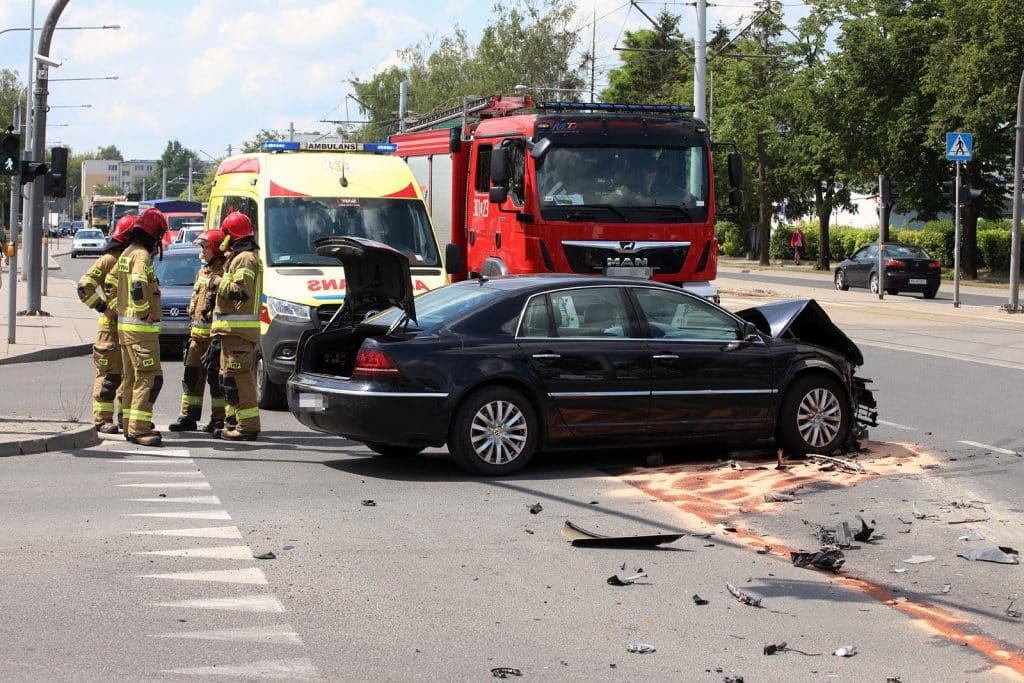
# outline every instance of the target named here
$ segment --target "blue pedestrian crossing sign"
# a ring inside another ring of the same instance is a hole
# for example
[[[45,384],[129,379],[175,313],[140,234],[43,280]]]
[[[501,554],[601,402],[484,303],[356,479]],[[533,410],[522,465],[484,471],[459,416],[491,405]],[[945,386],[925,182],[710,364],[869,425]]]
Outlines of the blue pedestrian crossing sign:
[[[970,133],[956,132],[946,132],[946,159],[954,161],[968,161],[972,158],[973,142],[973,135]]]

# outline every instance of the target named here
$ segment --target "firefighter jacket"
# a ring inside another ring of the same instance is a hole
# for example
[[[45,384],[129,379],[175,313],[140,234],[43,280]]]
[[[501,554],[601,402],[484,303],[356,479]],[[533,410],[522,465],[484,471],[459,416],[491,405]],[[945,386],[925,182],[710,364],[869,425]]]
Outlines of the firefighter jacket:
[[[232,335],[254,343],[259,342],[260,330],[260,310],[262,294],[262,266],[255,249],[233,252],[229,257],[217,288],[212,329],[214,337]]]
[[[83,275],[78,284],[77,292],[80,299],[84,304],[100,313],[98,321],[98,330],[116,335],[117,329],[116,321],[105,316],[104,312],[108,309],[117,311],[117,266],[120,249],[114,249],[97,258],[87,272]]]
[[[159,284],[152,263],[152,257],[149,251],[139,243],[132,243],[118,259],[117,305],[119,338],[122,345],[157,340],[159,336],[161,315]]]
[[[210,339],[211,331],[216,292],[215,281],[223,275],[225,260],[219,257],[209,264],[204,264],[198,273],[191,298],[188,311],[191,322],[191,338]]]

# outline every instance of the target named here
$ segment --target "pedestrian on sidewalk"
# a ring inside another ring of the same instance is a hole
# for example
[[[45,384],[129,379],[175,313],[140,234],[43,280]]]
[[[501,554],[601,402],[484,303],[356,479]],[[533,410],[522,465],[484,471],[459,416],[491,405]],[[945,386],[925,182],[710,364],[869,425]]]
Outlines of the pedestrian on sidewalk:
[[[154,427],[152,410],[163,384],[160,357],[159,337],[161,313],[159,284],[152,263],[153,254],[162,248],[162,238],[167,229],[167,220],[159,210],[151,208],[142,213],[129,233],[130,243],[118,260],[118,333],[121,344],[124,369],[123,394],[129,406],[124,413],[128,423],[125,433],[127,441],[147,446],[160,446],[163,437]]]
[[[794,265],[799,265],[804,252],[806,243],[804,234],[801,228],[798,225],[793,232],[791,238],[790,245],[793,249],[793,259]]]
[[[93,357],[96,373],[93,388],[93,422],[98,432],[106,434],[117,434],[124,425],[124,403],[121,390],[123,375],[123,366],[117,326],[117,267],[119,258],[128,242],[128,236],[138,216],[124,216],[117,223],[109,238],[103,255],[96,259],[79,281],[77,291],[81,302],[99,313],[97,332],[93,348]],[[118,405],[118,420],[114,421],[115,399]]]
[[[258,256],[252,222],[247,215],[234,210],[224,218],[219,228],[226,234],[220,248],[228,255],[225,270],[217,282],[212,333],[221,346],[220,375],[227,403],[225,428],[214,432],[215,437],[231,441],[256,440],[260,430],[260,418],[253,366],[255,349],[260,337],[260,309],[262,293],[262,266]]]
[[[184,356],[183,390],[181,412],[177,420],[168,427],[171,432],[198,431],[202,408],[205,386],[209,386],[211,401],[211,420],[201,430],[211,433],[224,428],[225,400],[219,377],[220,369],[219,354],[210,354],[211,344],[211,326],[216,294],[215,281],[224,274],[225,258],[219,247],[225,236],[221,229],[212,229],[202,234],[194,243],[202,250],[203,265],[198,272],[189,306],[191,330]]]

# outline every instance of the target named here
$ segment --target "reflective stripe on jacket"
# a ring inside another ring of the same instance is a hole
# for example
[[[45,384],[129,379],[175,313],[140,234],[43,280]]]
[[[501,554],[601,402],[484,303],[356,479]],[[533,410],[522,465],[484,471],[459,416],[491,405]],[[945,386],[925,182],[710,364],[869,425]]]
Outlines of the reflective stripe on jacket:
[[[229,335],[239,336],[249,341],[258,342],[260,333],[260,311],[262,292],[262,265],[255,250],[235,252],[229,257],[217,288],[212,329],[214,336]]]

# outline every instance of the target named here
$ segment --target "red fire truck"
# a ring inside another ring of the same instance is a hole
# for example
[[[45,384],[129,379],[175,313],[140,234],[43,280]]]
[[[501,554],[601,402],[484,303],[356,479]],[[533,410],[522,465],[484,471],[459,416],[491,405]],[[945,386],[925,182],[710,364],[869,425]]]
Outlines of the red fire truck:
[[[716,300],[715,196],[711,158],[712,145],[707,125],[687,115],[692,106],[543,102],[534,107],[530,99],[495,96],[467,101],[463,106],[414,123],[389,138],[421,184],[440,239],[457,247],[463,265],[453,278],[548,272],[641,276],[679,284]],[[736,152],[729,154],[730,204],[739,204],[742,160]],[[444,247],[455,258],[454,247]]]

